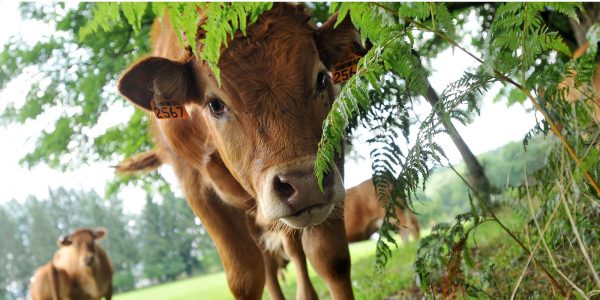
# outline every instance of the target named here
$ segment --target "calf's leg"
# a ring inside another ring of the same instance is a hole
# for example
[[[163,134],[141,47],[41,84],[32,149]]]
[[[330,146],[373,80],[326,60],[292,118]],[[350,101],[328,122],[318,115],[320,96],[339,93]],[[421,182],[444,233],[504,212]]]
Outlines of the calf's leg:
[[[256,223],[253,217],[247,216],[247,224],[252,237],[261,250],[263,257],[264,264],[265,270],[265,282],[266,288],[271,300],[284,300],[285,298],[278,281],[277,274],[279,267],[277,263],[277,258],[275,257],[276,253],[271,253],[263,243],[261,243],[261,239],[264,232],[262,228],[258,225]]]
[[[354,299],[351,283],[350,274],[351,264],[347,238],[346,237],[343,218],[333,217],[319,225],[305,229],[302,234],[302,245],[311,264],[319,275],[326,283],[333,299]]]
[[[188,201],[196,215],[199,217],[215,244],[224,267],[230,290],[236,299],[260,299],[265,285],[265,270],[262,252],[252,238],[246,223],[246,212],[226,204],[211,190],[205,191],[201,196],[198,188],[187,190],[184,185]]]
[[[296,231],[292,234],[283,236],[283,244],[285,251],[292,261],[294,265],[297,279],[296,299],[300,300],[307,299],[307,300],[318,299],[317,293],[311,283],[309,278],[306,260],[306,256],[302,248],[302,245],[300,232]]]
[[[284,300],[285,298],[282,290],[279,284],[278,277],[277,278],[278,272],[278,267],[276,258],[273,257],[273,254],[267,251],[263,251],[263,258],[265,262],[266,280],[266,288],[271,300]]]

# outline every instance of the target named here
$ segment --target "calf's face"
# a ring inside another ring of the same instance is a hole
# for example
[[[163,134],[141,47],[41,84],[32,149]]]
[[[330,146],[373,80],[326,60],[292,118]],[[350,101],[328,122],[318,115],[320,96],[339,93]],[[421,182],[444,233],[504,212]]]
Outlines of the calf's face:
[[[105,231],[101,229],[96,230],[80,229],[69,235],[64,237],[58,241],[58,246],[62,247],[66,246],[71,247],[77,258],[78,265],[85,267],[91,267],[96,261],[96,245],[95,241],[104,237]]]
[[[334,87],[328,69],[343,58],[359,37],[348,19],[334,29],[335,17],[318,29],[308,23],[309,17],[302,6],[275,4],[273,9],[265,14],[247,30],[247,36],[238,35],[221,52],[219,67],[221,71],[221,85],[219,86],[205,63],[192,57],[187,62],[174,62],[165,58],[151,57],[144,59],[125,72],[119,83],[119,89],[123,95],[143,108],[150,109],[150,102],[158,98],[173,99],[184,103],[189,115],[187,120],[158,121],[159,131],[177,153],[193,164],[200,164],[211,151],[217,151],[234,178],[257,200],[257,214],[268,222],[282,221],[291,227],[300,228],[323,222],[330,214],[335,204],[343,200],[344,190],[339,172],[334,165],[323,181],[323,193],[319,189],[313,170],[316,152],[322,131],[322,124],[335,97]]]

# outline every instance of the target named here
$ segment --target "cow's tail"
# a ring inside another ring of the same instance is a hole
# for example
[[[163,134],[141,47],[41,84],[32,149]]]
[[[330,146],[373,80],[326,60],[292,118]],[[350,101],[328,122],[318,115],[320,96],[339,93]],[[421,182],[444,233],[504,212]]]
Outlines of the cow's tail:
[[[116,173],[126,175],[130,175],[146,173],[155,170],[163,164],[163,160],[158,149],[152,149],[152,150],[140,153],[126,159],[121,162],[116,166],[114,166]]]
[[[52,299],[55,300],[61,300],[60,298],[59,291],[60,287],[59,286],[59,277],[58,270],[52,263],[51,268],[51,274],[50,279],[51,285],[53,288],[52,295]]]

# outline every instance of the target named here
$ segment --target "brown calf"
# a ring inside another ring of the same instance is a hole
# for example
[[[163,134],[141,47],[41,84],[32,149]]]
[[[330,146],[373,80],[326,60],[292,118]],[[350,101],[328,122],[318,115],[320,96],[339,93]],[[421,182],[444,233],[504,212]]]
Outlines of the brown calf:
[[[105,234],[104,230],[79,229],[73,233],[57,241],[59,249],[55,254],[53,260],[53,264],[57,269],[64,270],[70,279],[74,287],[71,291],[71,299],[89,299],[96,300],[104,297],[108,300],[112,299],[112,281],[113,269],[110,261],[106,253],[95,241],[102,238]]]
[[[317,295],[309,279],[305,253],[302,248],[301,237],[298,231],[292,232],[285,232],[265,230],[257,226],[252,217],[247,216],[247,224],[253,239],[262,251],[265,267],[265,286],[272,299],[285,299],[279,283],[278,276],[283,277],[283,272],[291,259],[294,263],[296,271],[297,287],[297,299],[317,299]],[[116,172],[122,174],[142,174],[156,169],[168,161],[168,157],[159,147],[128,158],[116,166]],[[213,183],[216,189],[227,191],[240,200],[253,198],[243,190],[229,174],[224,166],[212,160],[207,162],[206,173],[213,179]]]
[[[283,237],[295,237],[296,244],[307,256],[318,273],[325,281],[334,299],[353,299],[350,278],[350,260],[343,222],[343,205],[344,191],[338,166],[333,166],[324,180],[323,194],[317,185],[313,170],[316,151],[322,132],[322,124],[335,97],[335,90],[328,71],[335,63],[341,62],[351,48],[359,45],[360,37],[348,18],[335,28],[335,16],[318,29],[309,22],[311,16],[303,5],[277,3],[246,30],[245,36],[238,32],[221,53],[219,67],[221,71],[221,86],[217,83],[207,64],[179,45],[167,17],[153,25],[153,54],[135,64],[122,75],[118,87],[123,95],[141,108],[150,112],[164,100],[176,101],[185,107],[189,115],[187,119],[153,120],[157,147],[174,169],[188,202],[211,236],[221,257],[231,291],[237,299],[257,299],[261,297],[267,276],[272,273],[264,246],[259,242],[262,231],[288,232]],[[224,181],[214,176],[225,178],[226,185],[216,181]]]
[[[375,188],[371,179],[369,179],[356,186],[346,190],[346,195],[344,207],[345,223],[346,232],[349,242],[361,241],[367,239],[381,227],[382,221],[385,215],[385,210],[377,197]],[[396,215],[400,224],[397,224],[399,232],[404,242],[408,241],[409,232],[415,240],[420,239],[420,226],[415,215],[407,209],[396,208]]]
[[[31,280],[30,289],[30,296],[32,300],[63,300],[70,299],[71,287],[71,282],[68,276],[64,270],[57,269],[52,263],[49,263],[37,269]]]

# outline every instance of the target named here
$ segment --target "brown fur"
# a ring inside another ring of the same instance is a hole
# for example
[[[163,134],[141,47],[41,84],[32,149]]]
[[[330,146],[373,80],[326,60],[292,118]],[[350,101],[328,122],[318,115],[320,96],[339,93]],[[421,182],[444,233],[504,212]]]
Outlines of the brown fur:
[[[88,299],[97,300],[103,297],[107,300],[112,299],[112,277],[114,272],[110,261],[106,253],[94,240],[104,237],[104,230],[79,229],[68,236],[58,241],[59,249],[55,254],[53,260],[53,264],[56,268],[64,271],[71,280],[73,285],[78,287],[71,290],[71,299]]]
[[[353,299],[350,278],[350,259],[343,223],[342,212],[343,187],[336,167],[332,168],[324,194],[316,194],[317,186],[311,168],[321,134],[321,127],[336,93],[329,76],[324,89],[317,90],[316,78],[341,57],[340,51],[354,46],[359,40],[356,30],[347,18],[334,30],[335,17],[319,29],[307,22],[309,15],[304,6],[276,3],[271,10],[263,14],[256,23],[248,27],[246,37],[238,33],[221,52],[220,68],[222,86],[218,86],[207,64],[191,56],[189,50],[180,48],[167,17],[153,26],[153,57],[144,58],[125,72],[118,83],[120,92],[141,108],[149,110],[151,101],[158,99],[176,100],[184,104],[189,114],[188,120],[154,120],[157,154],[162,161],[172,164],[188,202],[213,239],[221,257],[231,291],[237,299],[257,299],[261,297],[263,288],[273,277],[272,259],[259,242],[261,233],[266,229],[280,231],[283,239],[294,234],[297,244],[327,284],[334,299]],[[301,186],[296,192],[307,191],[302,198],[282,198],[272,186],[278,176]],[[207,106],[218,97],[226,107],[221,115],[215,116]],[[276,288],[268,288],[272,297],[279,298]],[[309,212],[302,207],[318,207]],[[293,229],[282,222],[295,225]],[[296,211],[301,217],[294,220]],[[153,163],[141,165],[156,167]],[[281,204],[282,200],[295,202]]]
[[[37,269],[31,281],[30,288],[30,296],[32,300],[63,300],[70,299],[71,286],[71,282],[68,276],[64,270],[60,270],[54,267],[52,263],[49,263]]]
[[[367,239],[381,227],[381,221],[385,215],[385,210],[377,197],[374,185],[371,179],[369,179],[347,190],[344,207],[345,207],[345,225],[347,237],[350,242],[362,241]],[[407,209],[396,208],[396,215],[399,221],[398,229],[404,242],[408,241],[409,232],[415,240],[420,239],[420,226],[414,214]]]

